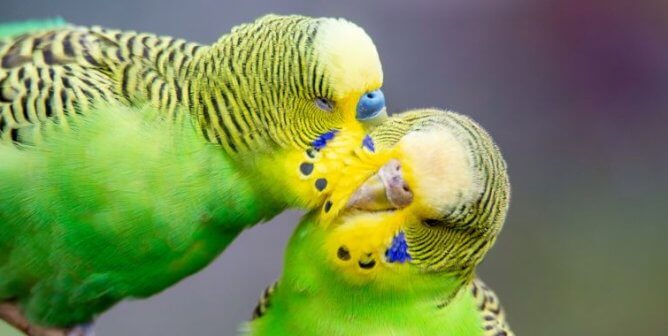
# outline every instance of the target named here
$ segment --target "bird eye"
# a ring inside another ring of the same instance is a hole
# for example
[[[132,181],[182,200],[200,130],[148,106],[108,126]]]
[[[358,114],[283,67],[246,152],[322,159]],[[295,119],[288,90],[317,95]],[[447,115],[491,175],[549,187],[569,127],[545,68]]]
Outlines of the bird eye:
[[[436,219],[427,219],[423,221],[424,224],[429,227],[435,227],[439,225],[440,223],[440,221]]]
[[[318,96],[315,100],[315,105],[320,109],[327,112],[331,112],[333,109],[333,102],[330,100],[325,98],[319,97]]]

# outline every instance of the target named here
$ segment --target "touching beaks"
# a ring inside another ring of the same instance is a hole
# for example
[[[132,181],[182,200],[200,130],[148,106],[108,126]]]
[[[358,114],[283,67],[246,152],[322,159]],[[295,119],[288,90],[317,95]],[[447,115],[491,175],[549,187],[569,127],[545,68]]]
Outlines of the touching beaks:
[[[345,208],[351,208],[369,211],[373,211],[394,210],[403,208],[411,204],[413,198],[413,194],[404,179],[400,162],[395,159],[389,161],[374,175],[365,181],[350,198]]]

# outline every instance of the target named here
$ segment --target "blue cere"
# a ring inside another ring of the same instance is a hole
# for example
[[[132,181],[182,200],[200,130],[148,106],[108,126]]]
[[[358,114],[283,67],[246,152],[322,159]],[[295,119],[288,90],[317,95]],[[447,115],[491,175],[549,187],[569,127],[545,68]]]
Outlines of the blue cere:
[[[386,258],[388,262],[394,262],[403,263],[411,260],[411,257],[408,251],[408,248],[404,233],[402,231],[393,238],[392,244],[385,254]]]
[[[358,103],[357,108],[356,118],[359,120],[366,120],[371,119],[378,115],[382,111],[385,106],[385,100],[383,92],[379,89],[374,91],[365,93],[360,99]]]
[[[375,152],[375,145],[373,140],[371,136],[370,135],[366,135],[363,140],[362,142],[362,146],[372,152]]]
[[[333,139],[338,131],[339,130],[331,130],[318,136],[311,144],[316,150],[320,150],[326,146],[329,141]]]

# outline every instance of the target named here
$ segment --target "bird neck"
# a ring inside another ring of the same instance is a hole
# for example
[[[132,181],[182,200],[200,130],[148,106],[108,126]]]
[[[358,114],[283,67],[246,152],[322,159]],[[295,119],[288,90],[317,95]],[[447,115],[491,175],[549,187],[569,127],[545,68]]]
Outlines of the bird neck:
[[[286,253],[286,269],[284,276],[289,283],[311,283],[310,288],[322,287],[323,291],[317,291],[312,294],[337,297],[338,295],[354,298],[340,304],[347,305],[357,305],[361,303],[372,306],[379,305],[375,309],[403,304],[406,297],[410,296],[412,304],[436,306],[444,306],[475,278],[472,266],[455,272],[437,271],[428,271],[411,263],[394,263],[380,268],[379,273],[363,282],[345,275],[340,265],[333,263],[328,252],[329,246],[328,241],[334,230],[317,224],[315,215],[311,214],[302,222],[293,235]]]
[[[247,92],[243,89],[236,76],[232,76],[226,71],[222,78],[219,74],[225,65],[216,64],[210,57],[211,50],[206,50],[189,64],[194,70],[189,71],[190,77],[184,79],[188,86],[189,109],[199,132],[207,141],[221,146],[229,155],[234,156],[251,151],[259,151],[277,146],[277,140],[270,131],[269,120],[265,119],[260,119],[258,114],[254,113],[258,108],[257,103],[244,96]]]
[[[407,334],[461,334],[462,325],[479,327],[479,317],[475,315],[475,306],[466,289],[471,281],[471,276],[421,271],[408,264],[398,266],[411,268],[402,276],[387,282],[379,277],[366,284],[350,283],[328,261],[322,247],[327,232],[311,219],[303,221],[292,236],[286,255],[284,272],[271,299],[267,317],[263,317],[258,328],[277,331],[276,335],[282,335],[280,330],[287,329],[293,332],[300,329],[306,331],[315,327],[323,334],[349,334],[353,335],[376,334],[380,325],[387,333]],[[445,328],[451,332],[442,333]]]

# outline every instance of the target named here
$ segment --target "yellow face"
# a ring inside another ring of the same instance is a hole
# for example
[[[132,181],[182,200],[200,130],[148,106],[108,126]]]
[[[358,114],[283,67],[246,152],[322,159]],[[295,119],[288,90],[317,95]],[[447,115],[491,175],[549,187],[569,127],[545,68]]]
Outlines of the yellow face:
[[[329,261],[348,282],[361,285],[373,282],[375,287],[405,286],[404,282],[412,273],[433,270],[437,272],[443,270],[430,268],[429,263],[453,260],[451,253],[456,252],[459,243],[475,231],[461,230],[454,234],[441,224],[433,226],[433,221],[441,221],[463,205],[475,203],[481,197],[483,184],[473,162],[473,158],[466,144],[445,127],[406,133],[394,147],[393,156],[402,163],[405,178],[414,195],[413,203],[407,207],[399,210],[375,212],[348,211],[333,221],[326,236],[325,252]],[[414,256],[426,255],[435,256],[429,260],[415,260]]]
[[[408,265],[408,260],[402,263],[389,261],[386,254],[394,239],[402,230],[407,219],[404,212],[383,212],[381,213],[360,213],[352,215],[344,216],[338,221],[328,234],[324,248],[328,259],[344,278],[351,283],[362,285],[371,281],[375,281],[389,285],[398,283],[396,281],[385,281],[404,277],[409,275],[411,271]]]

